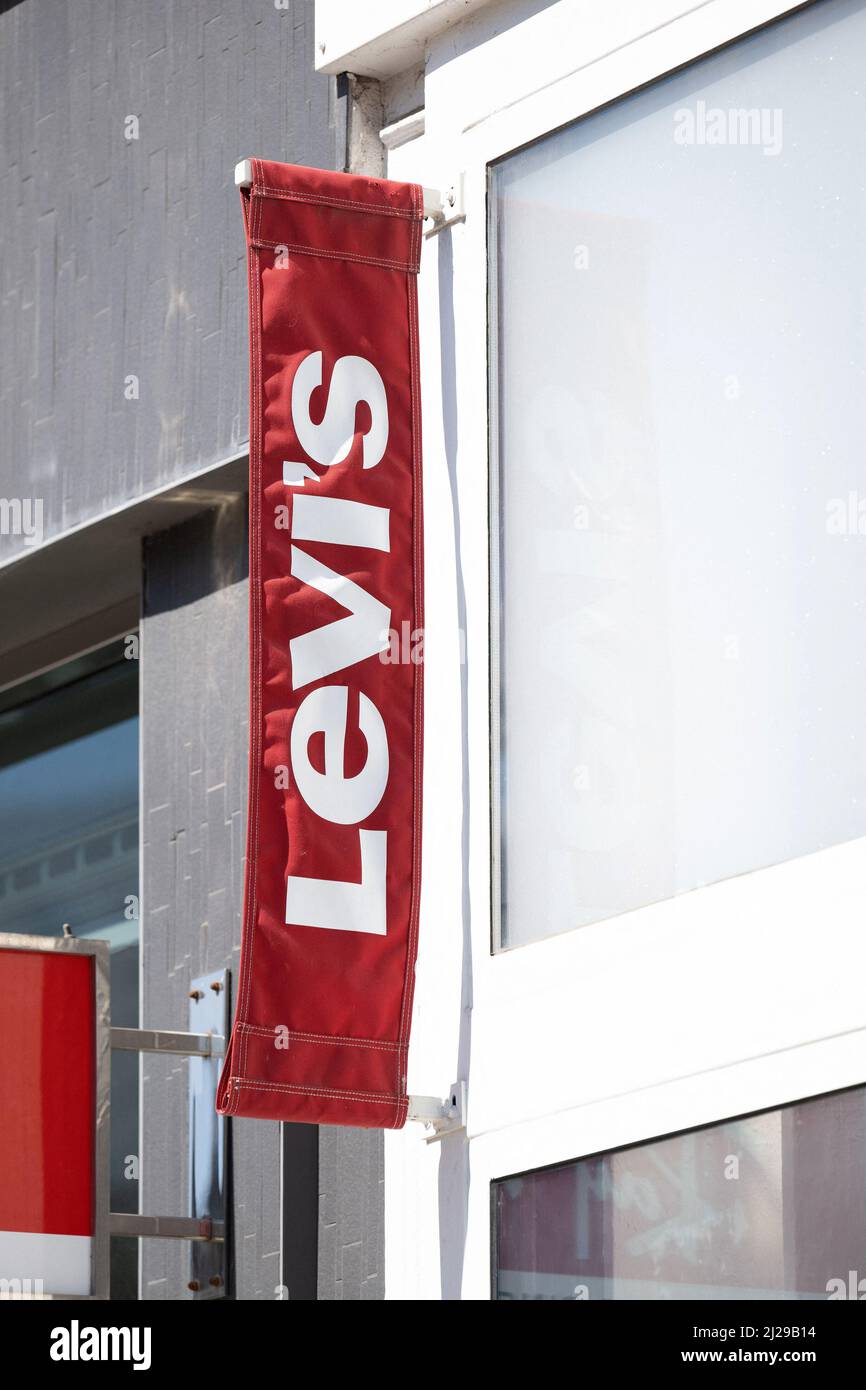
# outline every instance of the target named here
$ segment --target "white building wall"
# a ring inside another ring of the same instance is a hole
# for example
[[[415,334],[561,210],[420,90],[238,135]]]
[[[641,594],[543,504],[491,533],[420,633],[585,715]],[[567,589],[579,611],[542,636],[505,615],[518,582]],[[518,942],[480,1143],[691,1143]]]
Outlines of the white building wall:
[[[425,524],[427,579],[425,819],[421,940],[409,1075],[409,1092],[444,1095],[459,1076],[469,1082],[467,1132],[429,1145],[416,1125],[386,1136],[386,1297],[403,1299],[490,1298],[490,1180],[866,1080],[866,1002],[861,983],[866,963],[861,903],[866,874],[866,841],[857,841],[724,882],[560,937],[492,956],[489,725],[488,441],[485,168],[491,160],[793,8],[770,0],[623,0],[615,5],[596,0],[505,0],[473,8],[468,18],[426,38],[425,132],[390,153],[388,176],[442,188],[464,173],[467,221],[426,242],[420,280],[425,466]]]

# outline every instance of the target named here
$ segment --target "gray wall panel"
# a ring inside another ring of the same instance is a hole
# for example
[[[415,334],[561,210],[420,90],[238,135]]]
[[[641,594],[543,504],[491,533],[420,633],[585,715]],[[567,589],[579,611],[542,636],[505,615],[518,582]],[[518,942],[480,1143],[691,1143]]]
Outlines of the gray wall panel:
[[[318,1300],[340,1300],[353,1301],[384,1298],[384,1147],[382,1131],[322,1126],[319,1132],[319,1169],[320,1203]]]
[[[266,0],[25,0],[0,15],[0,117],[3,196],[0,207],[0,497],[42,497],[46,535],[52,535],[240,450],[247,433],[246,294],[242,222],[232,171],[237,159],[248,154],[332,168],[342,149],[334,82],[313,72],[313,3],[296,0],[285,10]],[[23,537],[0,536],[0,560],[23,548]],[[141,380],[139,400],[124,400],[124,379],[133,373]],[[139,117],[139,139],[126,140],[123,125],[128,114]]]
[[[141,647],[143,1020],[148,1027],[185,1028],[191,978],[227,966],[237,986],[241,926],[248,728],[247,650],[246,504],[232,503],[152,538],[145,546],[145,589]],[[235,1288],[240,1299],[274,1299],[280,1280],[280,1136],[278,1124],[233,1121]],[[142,1079],[142,1210],[152,1214],[171,1214],[185,1211],[187,1172],[186,1061],[145,1055]],[[143,1241],[140,1287],[144,1298],[183,1298],[187,1279],[184,1246],[168,1241]]]

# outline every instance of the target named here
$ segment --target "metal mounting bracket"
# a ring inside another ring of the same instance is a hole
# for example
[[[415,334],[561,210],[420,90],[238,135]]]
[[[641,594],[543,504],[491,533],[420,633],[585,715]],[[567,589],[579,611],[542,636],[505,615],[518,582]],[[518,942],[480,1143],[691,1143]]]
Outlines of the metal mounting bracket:
[[[425,229],[424,236],[429,239],[447,228],[465,220],[464,176],[461,172],[449,187],[441,191],[424,188],[424,211],[425,219],[430,225]]]
[[[175,1032],[168,1030],[134,1029],[114,1026],[111,1030],[111,1047],[116,1050],[143,1051],[173,1055],[210,1057],[223,1055],[225,1048],[225,1036],[208,1033]]]
[[[189,1032],[112,1027],[111,1044],[112,1049],[188,1057],[189,1154],[188,1213],[180,1217],[119,1213],[110,1213],[110,1233],[116,1236],[183,1240],[189,1243],[187,1287],[195,1300],[223,1298],[226,1284],[226,1119],[216,1113],[215,1102],[220,1067],[229,1025],[229,972],[224,970],[192,979],[188,996]]]
[[[136,1213],[112,1212],[110,1216],[110,1233],[114,1236],[141,1238],[177,1239],[186,1241],[223,1243],[225,1239],[224,1223],[185,1217],[144,1216]]]
[[[449,1135],[456,1133],[465,1128],[466,1122],[466,1081],[459,1081],[451,1087],[448,1097],[444,1100],[431,1096],[410,1096],[407,1116],[407,1120],[422,1123],[427,1129],[433,1131],[427,1137],[427,1143],[435,1142]]]

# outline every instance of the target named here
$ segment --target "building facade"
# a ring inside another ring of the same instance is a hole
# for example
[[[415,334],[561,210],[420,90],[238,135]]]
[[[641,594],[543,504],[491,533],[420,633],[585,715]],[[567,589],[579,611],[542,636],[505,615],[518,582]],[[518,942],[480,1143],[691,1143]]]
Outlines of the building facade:
[[[242,153],[337,169],[345,164],[349,103],[344,84],[314,71],[313,8],[307,4],[74,3],[23,0],[0,13],[4,162],[9,191],[3,207],[3,370],[0,569],[0,929],[104,936],[112,943],[112,1012],[115,1025],[186,1030],[190,981],[207,971],[238,966],[247,761],[247,488],[248,392],[245,248],[233,168]],[[279,1126],[240,1123],[231,1127],[232,1293],[240,1299],[381,1297],[381,1134],[327,1131],[281,1136]],[[186,1060],[149,1057],[123,1054],[113,1061],[111,1210],[183,1215],[189,1187]],[[113,1298],[191,1299],[185,1242],[117,1239],[112,1242]]]
[[[864,744],[852,702],[862,680],[859,505],[864,369],[861,304],[851,305],[850,278],[865,207],[857,160],[863,97],[856,71],[866,16],[861,3],[591,3],[491,3],[317,8],[317,65],[378,80],[393,110],[384,132],[389,175],[461,192],[463,219],[426,242],[419,279],[425,440],[426,626],[425,872],[409,1092],[446,1096],[454,1081],[467,1083],[466,1131],[426,1145],[411,1128],[385,1136],[385,1296],[427,1299],[829,1298],[860,1286],[864,1243],[864,1008],[861,996]]]
[[[0,607],[0,929],[104,935],[111,943],[114,1022],[182,1030],[195,977],[239,964],[247,759],[247,455],[246,278],[233,164],[247,155],[407,180],[444,192],[447,225],[425,240],[420,277],[426,571],[424,873],[409,1092],[430,1097],[465,1086],[464,1126],[435,1139],[415,1123],[393,1133],[231,1122],[231,1295],[240,1299],[697,1299],[857,1297],[866,1267],[866,1023],[862,913],[866,839],[861,493],[866,334],[857,271],[864,222],[863,1],[629,0],[426,0],[196,3],[21,0],[0,12],[4,149]],[[116,1057],[113,1081],[112,1210],[181,1212],[188,1197],[186,1061]],[[114,1242],[112,1297],[193,1298],[182,1243]]]

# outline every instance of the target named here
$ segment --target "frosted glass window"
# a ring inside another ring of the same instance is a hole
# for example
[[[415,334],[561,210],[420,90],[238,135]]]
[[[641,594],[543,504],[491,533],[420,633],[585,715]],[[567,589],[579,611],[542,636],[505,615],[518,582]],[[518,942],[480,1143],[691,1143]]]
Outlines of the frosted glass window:
[[[827,0],[508,157],[491,169],[492,419],[494,432],[495,764],[502,946],[518,945],[866,834],[866,300],[862,269],[866,222],[866,5]]]

